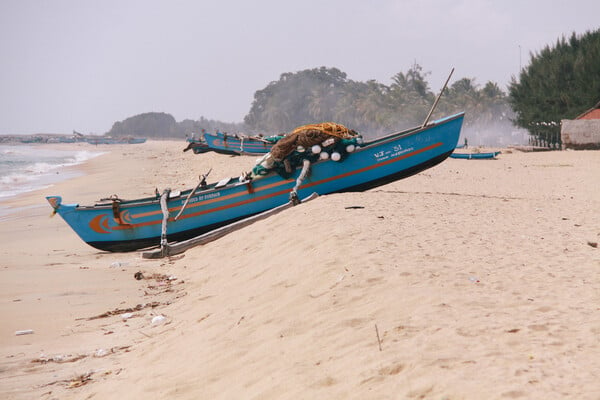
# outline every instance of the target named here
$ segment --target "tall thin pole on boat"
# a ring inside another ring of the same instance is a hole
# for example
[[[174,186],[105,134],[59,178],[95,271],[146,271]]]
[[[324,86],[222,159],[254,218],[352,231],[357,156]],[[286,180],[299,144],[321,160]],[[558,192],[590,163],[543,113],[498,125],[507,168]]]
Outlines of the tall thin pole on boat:
[[[426,118],[421,127],[425,127],[429,121],[429,120],[441,97],[454,71],[454,67],[453,67],[446,81],[436,99]]]

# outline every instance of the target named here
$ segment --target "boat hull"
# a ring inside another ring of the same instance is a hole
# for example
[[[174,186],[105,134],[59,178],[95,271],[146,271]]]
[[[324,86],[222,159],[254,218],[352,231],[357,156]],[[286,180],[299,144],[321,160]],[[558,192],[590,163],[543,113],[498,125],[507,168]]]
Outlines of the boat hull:
[[[323,160],[312,164],[308,175],[297,190],[298,198],[304,198],[314,193],[322,195],[341,192],[366,190],[410,176],[444,161],[453,151],[457,143],[464,116],[462,113],[433,123],[424,128],[416,128],[388,136],[365,144],[341,161]],[[229,184],[212,185],[189,196],[190,190],[168,200],[169,217],[167,225],[167,240],[172,241],[181,241],[284,204],[288,201],[300,172],[299,168],[287,179],[273,173],[244,182],[233,178]],[[104,251],[132,251],[160,244],[163,215],[158,197],[127,201],[114,201],[103,204],[85,207],[74,204],[62,204],[62,197],[50,196],[48,200],[55,210],[87,244]],[[173,217],[179,213],[188,197],[189,202],[177,220]]]
[[[193,139],[187,139],[188,145],[183,151],[186,152],[184,151],[192,150],[194,154],[200,154],[205,153],[211,151],[211,150],[208,146],[204,140],[191,138]]]

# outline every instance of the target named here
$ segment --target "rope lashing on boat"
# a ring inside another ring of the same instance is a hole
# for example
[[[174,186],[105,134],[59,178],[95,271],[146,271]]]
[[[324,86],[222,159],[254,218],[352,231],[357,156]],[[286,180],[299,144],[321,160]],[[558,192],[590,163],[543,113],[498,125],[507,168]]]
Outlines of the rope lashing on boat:
[[[301,172],[298,177],[295,185],[290,193],[290,197],[289,198],[291,202],[295,205],[300,204],[300,200],[297,192],[299,188],[302,184],[307,175],[310,168],[311,163],[309,159],[304,159],[302,168]]]
[[[168,254],[167,228],[167,225],[169,216],[169,212],[167,203],[169,195],[171,191],[168,187],[163,192],[160,198],[160,204],[163,215],[162,224],[160,245],[161,247],[161,252],[163,256],[167,256]]]
[[[248,193],[250,194],[254,193],[254,188],[252,184],[253,181],[252,172],[243,172],[240,176],[238,180],[240,183],[244,183],[246,185]]]
[[[116,222],[120,225],[127,225],[122,220],[120,212],[120,204],[121,200],[117,198],[111,198],[112,204],[112,206],[113,216]]]
[[[117,194],[113,194],[106,198],[102,198],[99,200],[103,202],[106,201],[111,201],[112,205],[113,219],[120,225],[130,225],[121,219],[120,204],[122,201]]]

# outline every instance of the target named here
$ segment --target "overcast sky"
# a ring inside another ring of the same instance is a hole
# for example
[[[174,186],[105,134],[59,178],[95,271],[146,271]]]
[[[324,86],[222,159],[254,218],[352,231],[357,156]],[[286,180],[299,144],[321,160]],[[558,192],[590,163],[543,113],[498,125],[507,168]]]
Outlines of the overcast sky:
[[[240,123],[251,107],[254,92],[279,79],[280,74],[325,66],[338,68],[355,81],[375,80],[388,86],[396,72],[406,72],[415,61],[431,74],[427,78],[433,91],[439,90],[451,68],[456,67],[452,81],[465,77],[474,78],[480,86],[491,80],[505,90],[512,76],[529,62],[531,52],[536,52],[564,35],[579,34],[600,29],[600,0],[544,1],[510,0],[267,0],[238,1],[220,0],[101,0],[0,0],[0,134],[51,132],[56,133],[105,133],[117,122],[144,112],[164,112],[172,114],[177,120],[206,118]]]

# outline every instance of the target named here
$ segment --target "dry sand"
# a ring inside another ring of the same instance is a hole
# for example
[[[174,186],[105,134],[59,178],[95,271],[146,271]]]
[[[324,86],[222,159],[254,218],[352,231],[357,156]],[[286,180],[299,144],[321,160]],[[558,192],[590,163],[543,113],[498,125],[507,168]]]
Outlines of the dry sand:
[[[196,184],[198,175],[213,167],[209,182],[249,170],[255,158],[184,153],[182,142],[150,142],[141,145],[107,146],[109,153],[84,164],[85,175],[2,204],[17,207],[0,221],[0,399],[166,399],[600,399],[600,249],[592,246],[600,241],[600,152],[502,153],[497,160],[446,160],[442,164],[409,178],[366,192],[323,196],[168,260],[143,260],[138,253],[101,253],[83,243],[58,216],[52,218],[43,196],[60,193],[66,202],[89,203],[115,193],[125,198],[152,194],[155,188],[183,189]],[[161,314],[167,321],[153,327],[151,320]],[[15,331],[32,329],[34,334],[15,336]],[[133,279],[141,271],[145,279]]]

